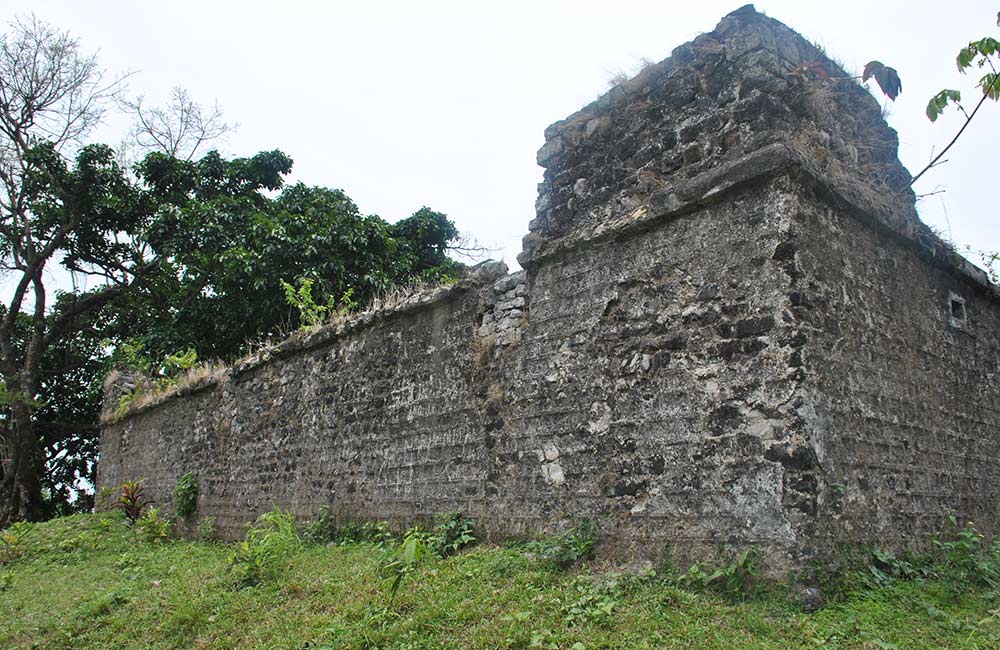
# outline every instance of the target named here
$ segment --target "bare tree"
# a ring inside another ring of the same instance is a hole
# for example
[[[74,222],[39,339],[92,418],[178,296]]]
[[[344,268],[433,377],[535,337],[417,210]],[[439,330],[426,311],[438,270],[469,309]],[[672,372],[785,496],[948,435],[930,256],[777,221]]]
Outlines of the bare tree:
[[[205,144],[223,137],[234,130],[238,125],[224,122],[222,110],[217,103],[206,109],[193,100],[187,90],[175,86],[171,91],[169,103],[161,107],[149,107],[144,105],[144,99],[141,95],[132,100],[120,100],[121,106],[135,117],[135,121],[129,134],[131,143],[144,151],[158,151],[180,159],[191,160]]]
[[[12,520],[39,518],[41,507],[40,479],[45,458],[33,424],[32,411],[38,391],[42,353],[56,340],[71,332],[72,319],[109,301],[122,291],[120,285],[110,285],[49,307],[48,290],[43,280],[46,263],[61,256],[83,220],[83,209],[68,198],[73,193],[51,164],[64,149],[75,148],[101,119],[108,104],[123,90],[127,74],[109,77],[99,66],[95,55],[82,52],[75,39],[32,16],[13,20],[7,33],[0,35],[0,263],[4,275],[15,284],[7,304],[0,306],[0,374],[4,380],[2,399],[10,405],[11,421],[7,422],[7,454],[0,490],[0,528]],[[37,214],[38,184],[47,186],[47,203],[43,214]]]

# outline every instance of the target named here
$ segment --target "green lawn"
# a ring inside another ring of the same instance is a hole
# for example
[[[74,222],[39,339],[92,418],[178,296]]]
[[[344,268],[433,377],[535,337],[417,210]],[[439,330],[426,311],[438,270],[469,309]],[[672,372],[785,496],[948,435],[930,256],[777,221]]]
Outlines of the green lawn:
[[[8,552],[0,571],[0,648],[555,648],[576,650],[602,648],[1000,648],[997,591],[965,579],[885,580],[883,586],[871,586],[857,574],[841,578],[839,594],[820,611],[805,614],[789,591],[775,585],[760,590],[740,603],[718,594],[687,592],[665,577],[601,574],[584,565],[562,572],[547,568],[520,548],[475,546],[447,559],[426,559],[405,577],[391,606],[388,601],[388,580],[378,570],[389,551],[373,544],[305,545],[291,557],[289,569],[257,586],[235,590],[228,566],[233,546],[193,541],[141,542],[119,514],[74,516],[32,526]]]

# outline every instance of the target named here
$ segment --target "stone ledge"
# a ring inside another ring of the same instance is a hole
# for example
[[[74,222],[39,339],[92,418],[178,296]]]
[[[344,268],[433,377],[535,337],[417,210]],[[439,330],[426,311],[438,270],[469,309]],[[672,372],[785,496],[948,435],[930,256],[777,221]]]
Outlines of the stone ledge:
[[[644,203],[626,215],[556,239],[547,239],[536,232],[530,232],[524,239],[522,252],[518,256],[518,262],[526,269],[577,248],[624,236],[660,221],[680,216],[721,200],[732,191],[791,172],[814,187],[829,200],[847,211],[858,221],[904,241],[923,258],[936,266],[943,268],[972,283],[993,299],[1000,302],[1000,288],[990,282],[985,272],[955,252],[918,219],[914,219],[901,228],[890,214],[884,214],[870,205],[866,206],[848,195],[851,187],[823,178],[810,154],[789,143],[772,143],[744,156],[652,193]]]

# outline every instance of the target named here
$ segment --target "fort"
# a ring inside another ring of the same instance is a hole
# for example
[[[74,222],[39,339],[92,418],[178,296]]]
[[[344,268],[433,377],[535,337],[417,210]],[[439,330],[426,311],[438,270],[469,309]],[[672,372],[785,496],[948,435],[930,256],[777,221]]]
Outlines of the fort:
[[[120,384],[108,382],[101,437],[99,487],[143,478],[149,496],[169,506],[178,476],[191,471],[199,478],[198,515],[214,517],[219,533],[234,538],[255,515],[276,506],[308,519],[325,506],[345,516],[403,522],[445,511],[463,510],[493,539],[563,529],[568,518],[593,520],[599,528],[605,552],[620,558],[657,558],[666,549],[689,558],[753,546],[774,570],[798,567],[836,552],[837,545],[871,542],[902,548],[926,539],[954,516],[1000,534],[1000,291],[918,220],[909,175],[897,159],[897,138],[871,95],[807,40],[748,6],[548,130],[537,160],[546,171],[516,274],[497,261],[477,265],[455,284],[419,292],[397,304],[306,331],[116,417]]]

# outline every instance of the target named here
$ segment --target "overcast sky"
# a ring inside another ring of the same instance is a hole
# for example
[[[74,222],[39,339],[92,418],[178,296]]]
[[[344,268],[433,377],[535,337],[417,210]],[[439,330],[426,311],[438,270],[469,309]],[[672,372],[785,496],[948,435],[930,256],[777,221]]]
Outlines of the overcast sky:
[[[741,6],[742,2],[560,1],[423,1],[283,2],[0,0],[0,20],[29,12],[77,36],[86,51],[98,50],[101,62],[111,71],[135,70],[130,89],[153,103],[164,102],[172,86],[182,86],[206,105],[216,100],[240,127],[220,149],[233,156],[279,147],[296,161],[291,180],[343,189],[364,211],[395,221],[426,205],[448,214],[465,233],[490,246],[514,269],[543,171],[534,163],[544,128],[597,98],[615,73],[633,71],[643,57],[659,62],[677,46],[712,28],[723,15]],[[902,162],[916,174],[962,125],[956,111],[932,125],[922,113],[930,96],[946,86],[962,89],[967,98],[975,97],[974,78],[960,76],[953,61],[958,49],[973,38],[997,34],[997,3],[973,0],[953,5],[940,2],[758,1],[756,7],[821,45],[851,71],[859,71],[867,60],[878,59],[899,69],[904,93],[889,109],[889,122],[900,133]],[[1000,130],[1000,105],[985,106],[947,158],[951,161],[927,174],[917,193],[947,190],[919,202],[922,218],[964,248],[1000,250],[1000,202],[995,197]],[[96,137],[116,143],[126,124],[112,121]]]

